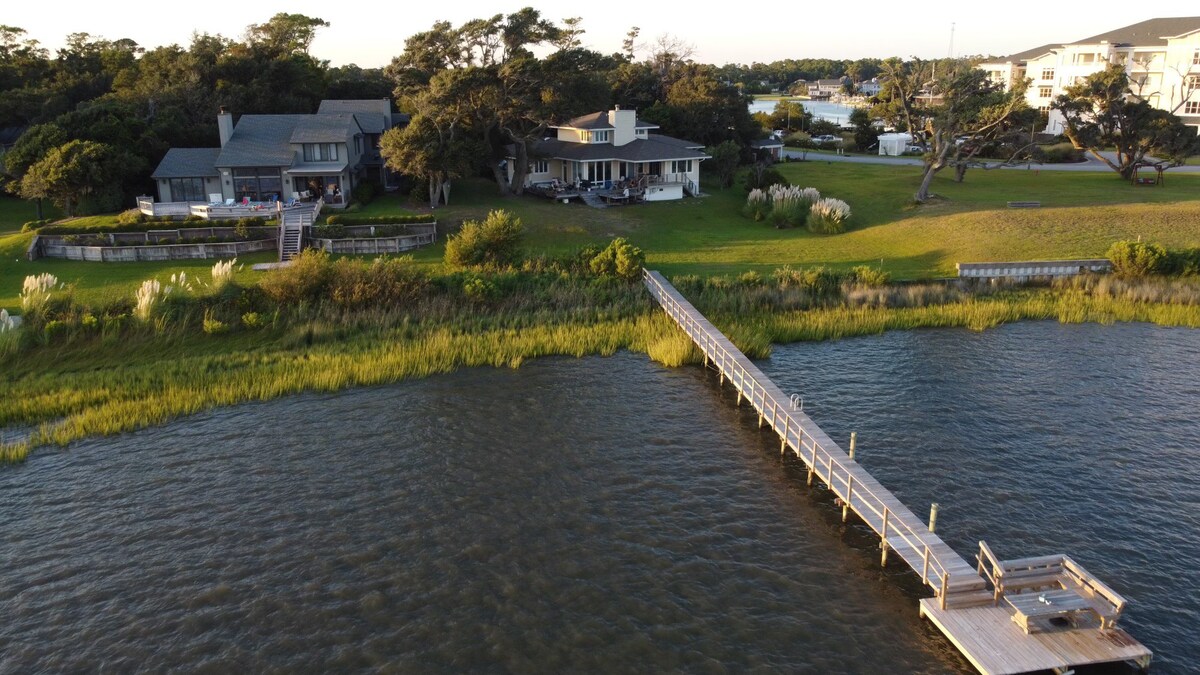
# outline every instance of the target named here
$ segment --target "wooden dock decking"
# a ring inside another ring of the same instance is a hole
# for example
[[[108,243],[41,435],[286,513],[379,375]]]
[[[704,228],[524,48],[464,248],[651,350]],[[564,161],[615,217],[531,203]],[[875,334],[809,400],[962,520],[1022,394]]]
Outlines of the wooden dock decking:
[[[1015,611],[998,601],[1002,591],[987,590],[993,578],[983,578],[984,562],[977,567],[965,560],[833,441],[716,328],[657,272],[646,270],[643,281],[657,301],[703,352],[706,364],[716,367],[723,383],[728,380],[738,392],[738,405],[747,400],[758,413],[759,427],[770,427],[781,439],[781,453],[790,451],[807,465],[809,485],[815,477],[823,481],[843,505],[843,521],[852,511],[881,538],[881,564],[886,565],[891,552],[903,560],[933,592],[935,597],[921,600],[920,613],[931,620],[980,672],[987,674],[1018,673],[1041,670],[1064,671],[1075,665],[1128,661],[1148,668],[1151,652],[1119,628],[1084,627],[1028,634],[1011,619]]]

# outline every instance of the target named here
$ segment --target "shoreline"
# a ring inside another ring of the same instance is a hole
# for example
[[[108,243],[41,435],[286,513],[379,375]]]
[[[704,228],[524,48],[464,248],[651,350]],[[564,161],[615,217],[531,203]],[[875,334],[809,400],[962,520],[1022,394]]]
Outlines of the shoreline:
[[[78,440],[133,431],[205,410],[311,391],[332,391],[418,379],[471,366],[518,367],[526,360],[543,356],[608,356],[619,350],[641,353],[670,368],[700,361],[692,343],[646,300],[643,309],[596,308],[591,314],[578,316],[530,313],[469,324],[448,320],[416,324],[336,326],[315,319],[256,335],[240,333],[217,337],[186,334],[125,339],[119,344],[88,343],[77,347],[44,347],[4,357],[10,394],[0,405],[0,432],[18,429],[33,430],[23,441],[0,446],[0,464],[21,462],[40,446],[66,447]],[[841,305],[799,309],[737,313],[710,300],[709,317],[752,359],[768,358],[773,346],[871,335],[922,328],[963,328],[979,331],[1018,321],[1055,320],[1064,323],[1144,322],[1162,326],[1200,328],[1200,305],[1093,295],[1077,288],[1020,288],[933,304],[895,307]],[[740,290],[727,296],[728,302],[742,303],[748,294]]]

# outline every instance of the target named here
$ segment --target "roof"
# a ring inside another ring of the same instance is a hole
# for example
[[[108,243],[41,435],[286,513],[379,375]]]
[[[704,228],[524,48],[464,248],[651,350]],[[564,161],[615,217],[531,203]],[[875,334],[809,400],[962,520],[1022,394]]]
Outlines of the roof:
[[[338,100],[321,100],[318,109],[318,114],[333,113],[364,113],[381,114],[386,110],[391,113],[391,102],[387,99],[356,99],[348,100],[340,99]]]
[[[216,166],[216,160],[221,152],[221,148],[173,148],[168,150],[156,169],[151,175],[153,179],[203,177],[219,176]]]
[[[220,152],[216,165],[222,167],[277,166],[291,166],[295,154],[290,144],[297,125],[302,120],[312,117],[312,115],[242,115],[237,122],[233,133]]]
[[[536,142],[530,150],[530,156],[547,157],[577,161],[591,161],[608,160],[637,162],[696,159],[703,160],[710,156],[694,148],[699,147],[688,141],[653,134],[645,139],[637,139],[621,146],[567,142],[551,139]]]
[[[751,148],[766,148],[783,147],[784,143],[780,140],[774,139],[759,139],[750,142]]]
[[[608,111],[602,111],[574,118],[561,125],[552,125],[552,128],[569,128],[585,130],[593,130],[614,129],[614,126],[608,121]],[[659,128],[657,124],[650,123],[640,119],[635,119],[635,128]]]
[[[288,173],[292,175],[312,175],[316,176],[335,175],[341,173],[347,166],[347,161],[344,160],[340,161],[312,162],[297,162],[288,169]]]
[[[1173,17],[1152,19],[1120,28],[1070,43],[1072,45],[1086,45],[1104,42],[1111,44],[1125,44],[1139,46],[1166,46],[1168,37],[1176,37],[1200,30],[1200,16],[1195,17]]]
[[[331,143],[346,142],[353,133],[361,130],[353,114],[345,113],[323,114],[299,116],[290,139],[290,143]]]
[[[390,127],[391,117],[391,113],[387,116],[377,113],[354,113],[353,117],[364,134],[381,134]]]
[[[403,127],[408,125],[411,120],[411,115],[404,113],[391,113],[391,127]]]
[[[1035,48],[985,61],[984,63],[1018,63],[1027,61],[1044,55],[1063,45],[1060,43],[1049,43]]]

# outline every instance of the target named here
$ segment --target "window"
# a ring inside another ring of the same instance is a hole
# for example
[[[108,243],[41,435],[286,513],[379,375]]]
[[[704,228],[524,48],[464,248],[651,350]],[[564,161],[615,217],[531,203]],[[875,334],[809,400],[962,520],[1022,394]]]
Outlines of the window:
[[[587,131],[580,131],[579,135],[581,142],[587,143],[591,143],[591,132]]]
[[[539,160],[535,160],[532,164],[531,172],[540,174],[549,172],[549,167],[548,160],[543,159]]]
[[[234,168],[234,195],[239,202],[245,197],[252,201],[273,201],[279,199],[282,192],[282,181],[279,169],[274,167],[246,167],[248,168]]]
[[[1042,86],[1038,88],[1038,94],[1040,98],[1050,98],[1052,94],[1052,87],[1048,86]]]
[[[361,136],[357,135],[355,137],[355,148],[356,154],[361,154],[363,151],[363,141]]]
[[[610,138],[610,131],[605,130],[599,131],[591,132],[591,142],[598,143],[605,143],[609,142]]]
[[[1042,105],[1044,106],[1038,106],[1037,110],[1043,114],[1044,116],[1048,116],[1050,110],[1050,106]]]
[[[332,143],[324,143],[320,144],[304,144],[303,151],[304,161],[310,162],[319,161],[336,161],[338,158],[337,145]]]
[[[205,193],[203,178],[174,178],[169,180],[170,196],[170,201],[182,202],[183,201],[190,201],[203,202],[207,201],[207,196]]]
[[[1185,88],[1188,90],[1193,90],[1200,89],[1200,75],[1189,75],[1185,82]]]
[[[1043,68],[1041,75],[1041,80],[1046,81],[1053,81],[1055,72],[1053,68]]]
[[[1200,101],[1190,101],[1185,104],[1184,109],[1184,114],[1189,115],[1200,115]]]
[[[646,129],[637,129],[634,134],[638,137],[647,137],[647,134],[648,130]]]
[[[671,173],[687,173],[692,171],[692,160],[675,160],[672,163]]]
[[[1075,54],[1074,63],[1079,64],[1090,64],[1095,62],[1095,54],[1091,53],[1084,54],[1080,52],[1079,54]]]
[[[1200,65],[1200,49],[1197,49],[1193,54],[1192,65]]]

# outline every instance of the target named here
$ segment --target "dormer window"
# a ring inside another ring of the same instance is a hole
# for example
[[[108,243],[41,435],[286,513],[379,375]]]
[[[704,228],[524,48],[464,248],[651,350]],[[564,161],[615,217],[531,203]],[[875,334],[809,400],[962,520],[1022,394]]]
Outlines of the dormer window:
[[[636,137],[642,138],[646,138],[648,135],[648,129],[636,129],[635,133]]]
[[[319,144],[304,144],[303,151],[304,161],[310,162],[317,161],[335,161],[338,159],[337,144],[331,143],[323,143]]]
[[[610,141],[610,136],[611,132],[607,130],[597,131],[591,132],[591,143],[606,143]]]

